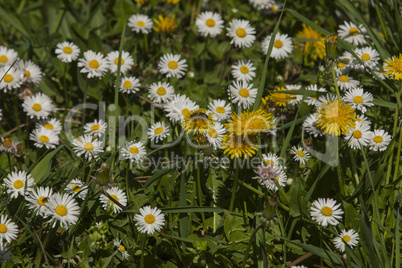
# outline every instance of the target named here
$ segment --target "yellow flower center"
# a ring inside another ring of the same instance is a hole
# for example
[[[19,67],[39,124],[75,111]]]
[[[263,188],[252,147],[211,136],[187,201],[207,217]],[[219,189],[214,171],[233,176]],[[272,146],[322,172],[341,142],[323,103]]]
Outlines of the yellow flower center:
[[[89,62],[89,66],[93,69],[97,69],[99,66],[99,62],[96,60],[92,60]]]
[[[16,180],[14,183],[14,187],[17,189],[19,189],[23,187],[24,187],[24,182],[21,180]]]
[[[175,61],[171,61],[168,63],[168,67],[171,69],[176,69],[178,67],[178,63]]]
[[[30,77],[30,73],[27,69],[25,72],[25,77],[28,78]]]
[[[145,216],[144,219],[146,223],[151,224],[154,222],[155,222],[155,217],[151,214],[149,214]]]
[[[352,27],[351,29],[350,27],[349,34],[350,35],[354,36],[358,34],[358,29],[356,27]]]
[[[209,27],[211,27],[215,26],[215,21],[212,19],[207,19],[206,21],[206,25]]]
[[[14,80],[12,75],[10,74],[6,74],[4,78],[4,81],[7,83],[9,83],[13,81]]]
[[[356,103],[363,103],[363,98],[360,96],[355,96],[353,100],[355,104]]]
[[[184,108],[182,111],[182,113],[185,117],[186,116],[190,114],[190,112],[188,108]]]
[[[118,58],[116,58],[114,62],[117,66],[118,64]],[[124,59],[122,58],[120,62],[121,62],[121,65],[125,64],[124,63]]]
[[[74,185],[70,188],[74,191],[77,192],[77,193],[81,191],[81,189],[78,185]]]
[[[322,208],[321,211],[324,216],[328,216],[332,215],[333,212],[332,209],[326,206]]]
[[[353,133],[353,137],[357,139],[361,138],[362,134],[361,131],[357,130],[356,129]]]
[[[6,233],[7,231],[7,226],[4,224],[0,224],[0,233]]]
[[[166,93],[166,89],[163,87],[159,87],[157,90],[157,94],[161,96],[164,96]]]
[[[296,153],[301,157],[304,157],[305,155],[303,151],[299,150],[298,149]]]
[[[349,82],[349,80],[348,76],[344,75],[343,75],[338,79],[342,82]]]
[[[124,88],[129,88],[133,85],[132,84],[131,82],[127,80],[127,81],[124,82],[123,85]]]
[[[154,133],[157,135],[162,133],[164,129],[162,128],[164,127],[159,127],[155,129]]]
[[[47,136],[41,135],[43,136],[40,136],[39,140],[44,143],[45,143],[49,142],[49,138]]]
[[[10,139],[6,138],[3,143],[3,144],[6,148],[10,148],[12,145],[12,141]]]
[[[68,46],[67,46],[63,48],[64,53],[69,54],[73,53],[72,52],[72,48]]]
[[[64,205],[60,205],[55,209],[57,210],[55,210],[58,215],[62,216],[66,216],[67,214],[67,209]]]
[[[112,198],[118,202],[119,200],[117,196],[115,195],[110,195]],[[110,202],[114,204],[116,203],[114,201],[109,199]]]
[[[214,138],[218,137],[218,132],[214,129],[210,129],[208,133],[210,137]]]
[[[343,236],[342,238],[346,243],[350,241],[351,239],[351,237],[347,235]]]
[[[85,143],[84,145],[84,149],[88,151],[92,151],[94,149],[94,145],[91,143]]]
[[[0,62],[2,63],[6,63],[8,60],[7,56],[3,55],[1,55],[0,58]]]
[[[274,43],[274,47],[279,48],[281,48],[283,45],[282,41],[278,40],[277,39]]]
[[[142,21],[138,21],[137,24],[139,27],[142,27],[146,24]]]
[[[270,10],[275,12],[276,10],[277,12],[277,9],[275,5],[272,5],[270,8]]]
[[[345,67],[345,63],[341,62],[337,62],[339,63],[337,65],[339,69],[341,69]]]
[[[122,251],[126,251],[124,246],[123,245],[119,245],[120,250]]]
[[[246,74],[250,71],[249,70],[246,66],[241,66],[240,69],[241,73]]]
[[[44,206],[47,202],[48,204],[47,197],[43,196],[42,196],[40,198],[39,196],[38,203],[40,206]]]
[[[243,89],[240,89],[239,93],[242,97],[247,98],[249,95],[249,90],[245,88],[241,88]]]
[[[217,112],[221,114],[225,113],[225,111],[226,111],[224,107],[218,107],[216,108],[216,112]]]
[[[369,60],[370,60],[370,55],[366,53],[365,52],[362,56],[362,60],[366,61]]]
[[[91,127],[92,132],[93,131],[96,131],[100,129],[100,125],[98,124],[94,125]]]
[[[133,146],[128,150],[133,154],[138,154],[139,152],[139,151],[138,147],[134,146]]]
[[[268,161],[265,161],[266,165],[274,165],[275,164],[274,161],[270,160],[266,160]]]
[[[241,37],[242,39],[246,34],[246,33],[245,29],[241,28],[237,29],[236,32],[237,36]]]
[[[373,139],[373,141],[377,143],[381,143],[383,140],[382,136],[375,136]]]
[[[41,111],[42,108],[40,104],[36,103],[32,106],[32,109],[37,112]]]

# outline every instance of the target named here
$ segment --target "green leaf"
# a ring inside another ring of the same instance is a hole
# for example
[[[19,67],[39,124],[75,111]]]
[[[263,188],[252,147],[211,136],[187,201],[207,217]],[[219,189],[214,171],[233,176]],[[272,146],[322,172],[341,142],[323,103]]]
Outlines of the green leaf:
[[[62,145],[60,145],[55,149],[49,153],[34,167],[30,173],[31,175],[34,179],[35,183],[39,183],[42,179],[46,179],[49,175],[51,167],[52,158],[58,153],[60,149],[64,147],[63,143]]]

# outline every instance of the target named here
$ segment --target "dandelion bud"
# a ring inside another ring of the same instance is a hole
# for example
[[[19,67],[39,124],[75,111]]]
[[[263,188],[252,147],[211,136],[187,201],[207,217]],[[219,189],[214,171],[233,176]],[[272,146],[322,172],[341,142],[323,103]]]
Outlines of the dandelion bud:
[[[338,35],[328,35],[325,40],[326,53],[326,57],[329,58],[333,59],[337,58],[337,51],[338,39]]]
[[[273,218],[275,213],[275,209],[277,205],[278,194],[275,193],[267,202],[264,209],[263,214],[264,217],[268,220],[272,219]]]
[[[97,180],[98,184],[102,185],[102,186],[106,185],[109,181],[110,174],[109,170],[110,168],[108,164],[104,162],[105,163],[102,163],[97,176]]]

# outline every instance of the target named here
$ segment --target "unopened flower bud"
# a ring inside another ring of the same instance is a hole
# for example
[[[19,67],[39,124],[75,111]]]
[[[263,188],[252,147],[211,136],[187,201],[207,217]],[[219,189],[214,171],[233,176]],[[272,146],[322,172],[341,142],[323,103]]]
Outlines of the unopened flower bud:
[[[325,40],[326,53],[326,57],[329,58],[333,59],[337,58],[337,51],[338,39],[338,35],[334,35],[328,35]]]

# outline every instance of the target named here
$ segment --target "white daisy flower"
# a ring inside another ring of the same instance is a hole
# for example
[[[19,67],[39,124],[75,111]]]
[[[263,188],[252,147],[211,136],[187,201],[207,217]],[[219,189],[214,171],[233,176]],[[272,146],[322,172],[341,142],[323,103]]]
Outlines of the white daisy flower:
[[[340,57],[336,65],[335,66],[335,71],[338,76],[340,76],[349,72],[352,67],[350,62],[345,60],[342,60]]]
[[[123,209],[114,202],[116,201],[119,203],[123,206],[127,206],[127,198],[126,194],[122,190],[117,187],[113,187],[106,190],[106,191],[115,201],[111,200],[106,195],[102,194],[100,197],[100,201],[102,205],[105,210],[109,207],[112,207],[115,214],[119,213]]]
[[[303,95],[292,95],[296,98],[295,100],[291,100],[287,102],[290,105],[295,105],[301,102],[303,98]],[[301,85],[291,84],[289,85],[285,85],[285,90],[299,90],[303,87]]]
[[[50,114],[55,108],[55,107],[52,103],[51,99],[46,95],[42,93],[38,93],[36,94],[25,98],[23,103],[22,105],[24,110],[31,119],[35,117],[39,119],[43,119],[47,118]]]
[[[119,89],[120,92],[129,94],[138,92],[140,89],[141,84],[139,79],[135,77],[131,77],[125,77],[121,78]]]
[[[370,138],[369,149],[375,151],[385,151],[388,145],[392,139],[390,135],[386,132],[383,130],[375,129],[374,131],[370,133]]]
[[[103,152],[104,152],[101,142],[96,138],[90,135],[83,135],[85,136],[81,136],[77,139],[73,139],[72,144],[74,145],[73,149],[74,151],[77,155],[79,157],[83,154],[85,158],[89,160],[89,161],[93,159],[98,160],[99,158],[99,154]]]
[[[235,19],[229,23],[230,27],[227,28],[228,34],[227,32],[227,36],[230,36],[232,39],[230,43],[235,45],[235,47],[244,48],[250,47],[254,42],[256,38],[255,35],[256,31],[255,30],[250,24],[248,20]]]
[[[340,88],[340,89],[344,91],[354,88],[358,87],[360,83],[358,80],[354,80],[353,77],[349,76],[346,74],[342,74],[337,77],[337,84]]]
[[[371,93],[363,91],[363,88],[356,88],[348,91],[342,99],[346,102],[344,103],[350,104],[354,110],[355,109],[360,110],[363,114],[367,111],[366,107],[370,107],[374,106],[373,101],[374,99]]]
[[[209,37],[213,38],[220,34],[222,32],[223,28],[224,21],[223,21],[221,16],[217,13],[214,13],[209,11],[205,11],[205,12],[200,13],[195,22],[197,27],[197,29],[200,35],[204,37]]]
[[[371,135],[370,126],[362,121],[357,121],[355,126],[356,127],[352,128],[349,127],[349,133],[345,134],[345,135],[344,139],[346,143],[347,141],[349,146],[350,147],[354,149],[361,149],[361,146],[366,146],[370,143]]]
[[[59,135],[60,134],[62,130],[62,126],[60,121],[54,118],[50,118],[50,119],[43,120],[40,122],[36,124],[36,128],[40,128],[43,127],[47,129],[51,130],[57,135]]]
[[[100,137],[104,135],[107,129],[107,123],[105,122],[101,119],[99,120],[95,119],[95,121],[91,123],[86,123],[84,126],[84,133],[87,134]]]
[[[156,231],[159,232],[164,224],[165,220],[164,214],[157,207],[153,208],[150,207],[152,206],[146,206],[142,208],[140,208],[140,214],[136,214],[134,217],[135,222],[136,220],[136,225],[138,228],[139,232],[143,233],[152,234]]]
[[[44,211],[48,216],[52,217],[53,224],[52,227],[54,228],[59,221],[61,228],[67,228],[71,225],[76,224],[78,218],[79,212],[80,214],[78,203],[74,199],[72,195],[55,193],[48,199],[48,203],[46,203],[47,210]]]
[[[0,46],[0,66],[11,66],[15,61],[18,57],[18,55],[16,51],[14,49],[5,47],[4,46]]]
[[[282,159],[275,154],[273,153],[270,153],[266,154],[262,154],[263,160],[263,162],[265,166],[272,165],[281,168],[282,166],[283,159]]]
[[[57,134],[51,130],[44,127],[42,127],[35,129],[30,135],[30,140],[35,141],[34,146],[41,148],[44,146],[48,149],[54,149],[59,143],[59,138]]]
[[[199,109],[199,106],[185,95],[183,95],[177,94],[172,101],[164,106],[164,109],[167,113],[166,117],[167,117],[173,122],[181,122],[187,114],[194,110]]]
[[[340,252],[344,252],[345,250],[345,245],[347,244],[348,246],[352,248],[356,246],[359,242],[359,235],[355,230],[351,229],[347,231],[344,229],[338,237],[334,238],[334,240],[333,241],[335,246]]]
[[[37,190],[31,189],[24,198],[29,202],[27,205],[30,209],[34,210],[36,214],[43,216],[46,214],[47,206],[46,208],[46,203],[48,203],[48,200],[53,193],[53,190],[49,187],[43,187],[41,186],[36,189]]]
[[[167,82],[159,82],[151,84],[148,90],[149,94],[148,95],[151,100],[155,102],[160,104],[169,102],[173,100],[175,95],[174,96],[175,91],[173,87]]]
[[[358,121],[357,119],[356,123],[359,122],[362,124],[365,124],[370,126],[371,125],[371,121],[364,116],[364,114],[357,116]]]
[[[125,145],[120,149],[120,153],[121,153],[125,160],[129,160],[133,163],[139,163],[143,161],[146,157],[146,151],[145,147],[142,142],[131,141]]]
[[[131,15],[128,21],[128,25],[131,29],[134,32],[138,33],[149,34],[152,30],[153,26],[153,22],[152,21],[147,15],[140,14]]]
[[[175,77],[180,78],[184,76],[187,70],[186,58],[181,60],[181,55],[177,54],[164,54],[160,59],[158,66],[158,68],[161,74],[165,74],[167,78],[171,77]]]
[[[361,25],[357,26],[351,22],[344,21],[344,25],[340,25],[338,30],[338,34],[340,38],[348,42],[353,44],[354,46],[363,45],[366,43],[364,37],[367,33],[366,29]]]
[[[258,9],[259,10],[266,10],[270,9],[274,2],[273,0],[249,0],[250,3],[253,7]]]
[[[11,194],[10,198],[16,198],[20,195],[24,196],[26,192],[30,190],[34,185],[35,184],[34,180],[31,175],[27,173],[24,171],[15,171],[8,175],[6,179],[4,179],[3,186],[7,186],[7,193]]]
[[[304,100],[307,104],[315,106],[317,105],[317,101],[320,95],[314,96],[307,96],[306,94],[306,98],[305,96]],[[313,85],[309,85],[305,90],[315,91],[322,92],[326,92],[326,89],[321,87],[322,88],[318,88],[316,84],[311,84]]]
[[[158,122],[154,124],[148,129],[148,135],[150,140],[153,142],[163,141],[167,136],[170,136],[169,130],[170,132],[170,127],[166,125],[165,126],[165,122]]]
[[[0,83],[0,89],[3,89],[4,92],[7,92],[8,90],[17,89],[22,85],[23,81],[23,74],[20,69],[15,66],[12,67],[7,65],[8,66],[1,66],[0,69],[0,79],[3,78]]]
[[[219,100],[214,100],[208,104],[208,112],[209,114],[213,113],[213,115],[218,121],[222,121],[230,118],[231,110],[230,102],[226,104],[226,102],[227,101],[218,99]]]
[[[71,42],[64,41],[64,42],[57,44],[57,47],[55,51],[56,54],[58,59],[60,59],[62,62],[69,63],[73,61],[77,60],[78,57],[80,53],[80,50],[78,46]]]
[[[129,253],[127,252],[125,246],[121,244],[121,240],[120,240],[116,238],[116,239],[113,240],[114,245],[116,246],[121,253],[124,259],[128,260],[130,257]]]
[[[255,68],[250,60],[244,61],[245,60],[240,60],[235,63],[237,64],[232,65],[232,76],[237,80],[241,80],[247,82],[252,81],[253,79],[256,75],[255,70],[257,69]]]
[[[287,177],[284,171],[281,167],[272,165],[264,166],[266,165],[259,165],[257,169],[253,171],[259,176],[255,177],[252,177],[252,179],[258,179],[259,183],[260,183],[264,186],[272,191],[278,191],[278,188],[275,182],[276,181],[281,187],[285,187],[286,185]]]
[[[5,240],[8,242],[6,243],[11,243],[12,241],[13,240],[17,238],[18,230],[18,226],[13,222],[9,219],[7,215],[1,215],[0,220],[0,248],[3,249],[3,241]]]
[[[84,67],[81,69],[81,73],[88,73],[88,78],[97,77],[101,78],[109,69],[109,64],[108,62],[103,56],[100,52],[96,53],[90,50],[89,50],[83,53],[84,58],[80,58],[78,63],[78,67]]]
[[[68,191],[66,192],[74,197],[77,195],[80,199],[85,200],[88,191],[88,187],[85,185],[86,184],[79,179],[78,178],[71,180],[67,186],[66,185],[65,191]]]
[[[125,73],[133,67],[134,61],[132,57],[128,52],[124,51],[122,51],[121,60],[121,73],[123,74]],[[106,57],[107,62],[108,61],[109,68],[111,72],[112,73],[116,74],[117,72],[118,65],[119,61],[118,62],[119,56],[119,51],[112,51],[111,53],[110,51]]]
[[[293,49],[293,46],[291,38],[286,34],[283,34],[277,33],[275,37],[275,39],[271,53],[270,57],[276,59],[282,59],[288,57],[291,53]],[[265,38],[261,44],[263,52],[267,54],[271,38],[272,35],[270,35]]]
[[[367,72],[370,73],[375,80],[379,79],[381,80],[385,80],[386,76],[386,71],[384,70],[384,66],[381,68],[379,68],[376,66],[374,67],[370,70],[366,69]]]
[[[293,146],[291,149],[290,153],[294,155],[294,160],[300,162],[301,165],[305,165],[308,161],[310,157],[310,153],[306,150],[304,149],[300,146],[296,147],[297,146]]]
[[[357,49],[354,51],[357,56],[363,61],[363,65],[362,65],[356,60],[354,60],[355,66],[354,64],[355,69],[359,70],[363,70],[365,67],[368,68],[375,68],[380,58],[378,52],[370,47],[364,47],[360,49]]]
[[[269,9],[270,12],[276,12],[281,8],[283,7],[283,3],[274,2],[273,4]]]
[[[246,82],[242,81],[235,81],[230,85],[229,86],[229,93],[231,94],[231,98],[233,102],[234,103],[238,103],[239,107],[241,104],[245,110],[246,109],[251,105],[254,103],[258,90],[257,88],[253,88],[253,84],[248,85]]]
[[[222,124],[218,122],[216,122],[215,121],[214,126],[210,127],[204,134],[207,138],[209,143],[213,148],[215,150],[216,150],[222,147],[221,146],[223,136],[226,132],[226,130]]]
[[[19,145],[22,143],[18,141],[11,141],[11,140],[7,138],[5,140],[1,135],[0,137],[0,152],[3,152],[15,154],[19,151]]]
[[[336,204],[336,201],[330,198],[326,199],[320,198],[312,203],[310,214],[313,220],[317,221],[318,224],[322,226],[326,226],[329,224],[336,226],[342,218],[342,214],[344,213],[341,208],[338,208],[342,205],[340,204]]]
[[[26,61],[23,61],[21,59],[18,63],[18,67],[20,70],[22,74],[23,81],[27,82],[32,83],[36,86],[38,86],[42,79],[42,72],[40,68],[40,67],[30,60]]]
[[[314,114],[310,114],[303,122],[303,127],[305,128],[306,132],[315,137],[324,135],[321,129],[320,129],[316,127],[316,123],[318,120],[317,116]]]

